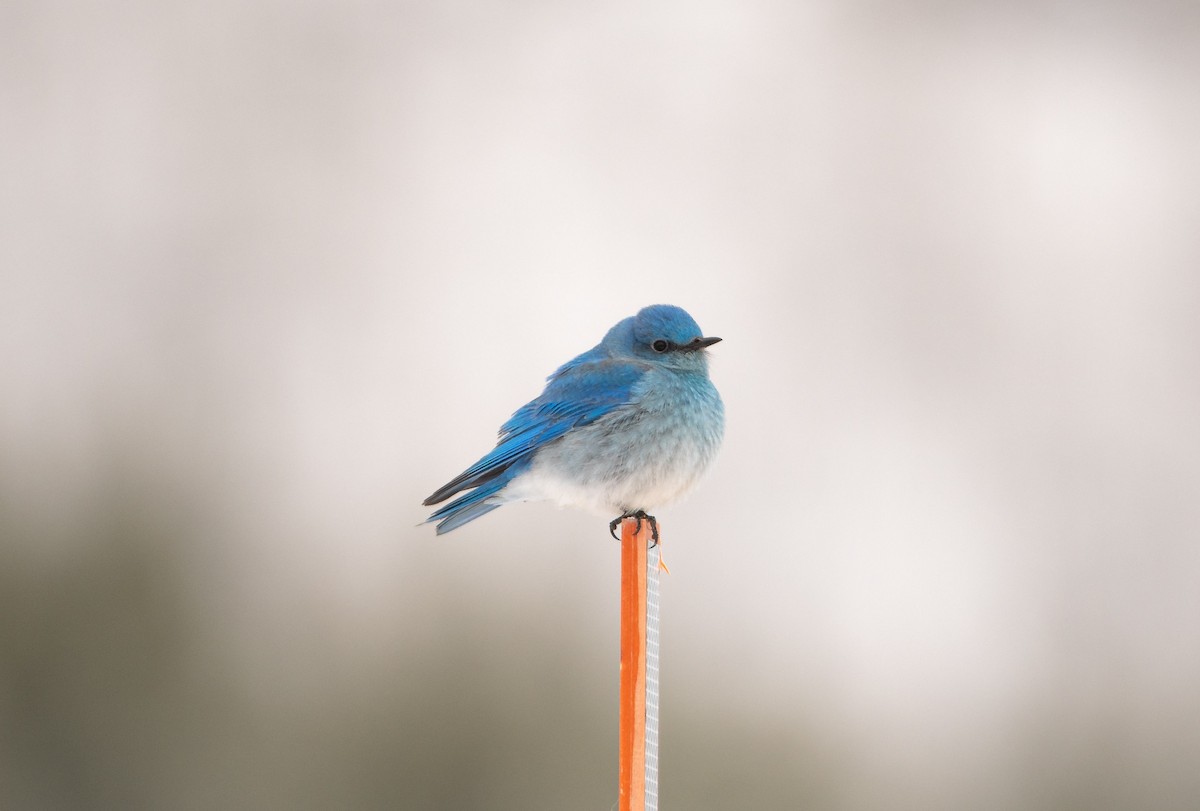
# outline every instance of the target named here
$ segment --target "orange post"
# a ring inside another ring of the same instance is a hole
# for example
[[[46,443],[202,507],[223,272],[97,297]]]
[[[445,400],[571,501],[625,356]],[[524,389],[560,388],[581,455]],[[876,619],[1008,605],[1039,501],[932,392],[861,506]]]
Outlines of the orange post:
[[[619,811],[645,811],[646,749],[646,682],[647,552],[651,537],[649,521],[641,521],[641,532],[637,531],[638,521],[627,517],[622,523],[621,624],[620,638],[619,791]]]

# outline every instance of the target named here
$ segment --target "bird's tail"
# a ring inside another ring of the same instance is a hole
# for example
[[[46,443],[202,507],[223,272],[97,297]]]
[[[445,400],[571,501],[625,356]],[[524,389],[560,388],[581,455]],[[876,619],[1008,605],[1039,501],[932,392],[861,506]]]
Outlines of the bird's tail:
[[[436,533],[440,535],[451,531],[501,506],[503,501],[495,497],[509,482],[510,476],[502,475],[495,479],[470,491],[432,513],[425,523],[437,522]]]

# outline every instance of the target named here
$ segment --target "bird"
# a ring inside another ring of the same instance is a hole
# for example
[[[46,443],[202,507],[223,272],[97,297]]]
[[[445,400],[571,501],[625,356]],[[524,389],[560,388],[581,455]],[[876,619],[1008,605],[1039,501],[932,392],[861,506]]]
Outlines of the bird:
[[[704,335],[694,319],[678,305],[650,305],[614,325],[596,346],[565,363],[549,376],[543,393],[517,410],[499,429],[497,446],[422,502],[427,507],[458,497],[434,511],[424,523],[436,523],[436,535],[446,534],[509,502],[545,500],[603,515],[620,514],[608,524],[611,535],[624,518],[650,521],[655,544],[658,539],[657,519],[648,511],[674,501],[693,488],[716,456],[724,434],[724,404],[708,373],[708,348],[723,339]]]

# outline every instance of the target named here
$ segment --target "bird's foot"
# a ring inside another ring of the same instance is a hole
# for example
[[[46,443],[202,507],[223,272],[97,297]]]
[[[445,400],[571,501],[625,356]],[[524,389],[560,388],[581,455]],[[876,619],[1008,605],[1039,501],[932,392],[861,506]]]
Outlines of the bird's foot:
[[[619,541],[620,537],[616,533],[616,528],[626,516],[622,514],[609,523],[610,534],[614,539]]]
[[[643,520],[647,521],[651,527],[652,537],[652,542],[651,546],[656,546],[659,541],[658,525],[655,516],[649,515],[643,510],[639,510],[626,512],[611,521],[609,525],[610,533],[614,539],[620,540],[616,533],[616,528],[625,518],[635,518],[637,521],[635,533],[640,533]]]

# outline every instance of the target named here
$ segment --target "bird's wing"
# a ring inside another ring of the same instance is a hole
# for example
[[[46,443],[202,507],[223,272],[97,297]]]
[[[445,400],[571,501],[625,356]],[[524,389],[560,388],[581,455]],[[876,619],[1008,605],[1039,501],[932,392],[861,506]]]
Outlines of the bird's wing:
[[[608,358],[592,360],[585,355],[565,365],[552,375],[546,388],[540,396],[518,410],[500,429],[498,443],[492,451],[425,500],[424,505],[434,505],[458,492],[481,485],[499,476],[518,463],[529,460],[538,449],[576,427],[589,424],[613,410],[629,403],[634,385],[646,371],[645,364]]]

